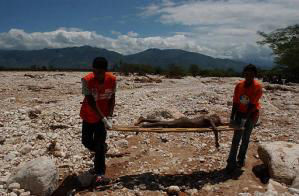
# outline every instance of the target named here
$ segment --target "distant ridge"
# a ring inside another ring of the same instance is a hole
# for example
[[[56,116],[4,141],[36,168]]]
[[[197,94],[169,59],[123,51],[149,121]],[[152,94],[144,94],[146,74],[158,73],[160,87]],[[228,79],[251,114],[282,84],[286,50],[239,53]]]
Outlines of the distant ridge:
[[[59,69],[82,69],[89,68],[94,57],[101,56],[107,58],[110,64],[128,63],[129,64],[141,64],[165,67],[171,64],[175,64],[187,67],[193,64],[199,65],[201,68],[208,69],[218,68],[219,69],[234,69],[236,72],[241,70],[246,63],[228,59],[214,58],[203,54],[176,49],[166,49],[162,50],[158,49],[150,49],[131,55],[123,55],[119,53],[100,48],[85,46],[80,47],[74,47],[54,49],[29,50],[0,50],[0,67],[11,68],[29,68],[36,65],[37,66],[53,67]]]

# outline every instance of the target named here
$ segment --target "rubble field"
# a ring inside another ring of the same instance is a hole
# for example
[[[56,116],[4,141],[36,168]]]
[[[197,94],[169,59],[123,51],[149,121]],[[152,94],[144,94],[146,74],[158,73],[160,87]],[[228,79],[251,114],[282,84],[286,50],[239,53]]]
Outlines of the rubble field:
[[[109,148],[106,161],[107,167],[107,176],[117,181],[109,187],[98,192],[80,191],[74,195],[167,195],[171,186],[175,189],[177,195],[260,195],[267,191],[267,184],[262,183],[253,171],[263,163],[258,156],[257,149],[259,142],[286,141],[299,144],[299,85],[275,85],[264,83],[263,96],[261,100],[262,108],[258,125],[253,131],[247,155],[246,165],[243,169],[232,176],[228,176],[224,172],[233,132],[220,132],[220,150],[215,149],[213,133],[141,133],[137,134],[108,131],[107,141]],[[0,195],[7,195],[11,192],[4,182],[18,165],[41,156],[47,156],[53,158],[59,171],[61,181],[70,173],[86,171],[94,165],[89,152],[81,143],[81,121],[79,113],[83,96],[81,92],[81,79],[87,72],[0,72],[0,180]],[[116,104],[113,119],[113,125],[132,125],[141,116],[146,116],[169,120],[184,116],[191,118],[200,115],[217,113],[227,122],[231,111],[234,86],[242,78],[190,77],[185,77],[181,79],[170,79],[159,76],[122,76],[117,74]],[[57,143],[54,152],[48,149],[53,142]],[[279,194],[284,192],[288,195],[287,187],[277,190]]]

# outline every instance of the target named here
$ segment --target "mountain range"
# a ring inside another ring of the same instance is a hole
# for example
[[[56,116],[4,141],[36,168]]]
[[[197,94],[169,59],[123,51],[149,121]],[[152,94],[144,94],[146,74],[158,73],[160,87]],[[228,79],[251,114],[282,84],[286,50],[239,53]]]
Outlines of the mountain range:
[[[230,68],[236,71],[241,71],[246,63],[229,59],[214,58],[203,54],[176,49],[166,49],[162,50],[158,49],[150,49],[131,55],[123,55],[119,53],[100,48],[85,46],[75,47],[55,49],[27,50],[0,50],[0,67],[5,68],[11,68],[15,69],[20,68],[29,68],[35,66],[42,67],[42,66],[55,68],[58,69],[89,69],[93,59],[98,56],[106,57],[109,62],[112,65],[123,63],[132,64],[140,64],[164,67],[173,64],[179,65],[185,67],[195,64],[204,69],[212,69],[216,68],[221,69],[228,69]]]

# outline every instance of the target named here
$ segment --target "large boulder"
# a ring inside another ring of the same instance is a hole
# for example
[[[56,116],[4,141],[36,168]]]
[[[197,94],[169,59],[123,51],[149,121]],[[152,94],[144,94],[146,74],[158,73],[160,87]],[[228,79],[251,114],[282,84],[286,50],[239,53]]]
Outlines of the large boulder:
[[[299,173],[299,144],[290,143],[288,142],[279,141],[275,142],[269,142],[260,144],[258,148],[258,153],[260,158],[263,162],[268,168],[269,172],[271,178],[275,179],[276,181],[291,185],[293,181]]]
[[[53,191],[57,188],[58,182],[58,171],[54,161],[47,157],[40,157],[30,161],[20,166],[12,173],[7,182],[9,184],[16,182],[20,184],[21,188],[28,190],[33,194],[41,196],[46,196],[51,195]]]

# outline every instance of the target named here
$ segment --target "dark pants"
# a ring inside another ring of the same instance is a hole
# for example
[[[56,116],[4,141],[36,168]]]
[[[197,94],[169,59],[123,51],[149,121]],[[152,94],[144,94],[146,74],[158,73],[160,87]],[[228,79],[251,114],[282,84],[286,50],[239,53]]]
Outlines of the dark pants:
[[[234,167],[237,165],[236,160],[236,158],[237,160],[244,163],[246,157],[246,153],[247,151],[251,133],[257,120],[258,119],[248,118],[250,119],[246,121],[244,130],[235,130],[234,133],[233,137],[230,151],[229,156],[227,162],[229,167]],[[241,122],[241,118],[245,115],[241,113],[237,113],[236,118],[235,120],[237,124],[240,124]],[[240,150],[239,147],[240,141],[242,139],[241,145],[240,146]],[[238,152],[238,156],[237,158],[237,154]],[[239,153],[238,150],[238,148],[239,149]]]
[[[101,121],[97,123],[89,123],[85,121],[83,121],[82,126],[82,142],[84,146],[90,150],[90,151],[95,152],[94,163],[94,169],[96,173],[96,174],[103,175],[105,174],[106,167],[105,164],[105,156],[107,149],[107,145],[105,142],[107,133],[104,125],[102,121]]]

